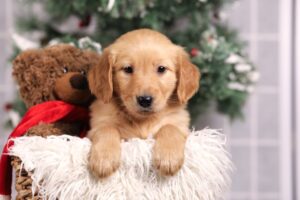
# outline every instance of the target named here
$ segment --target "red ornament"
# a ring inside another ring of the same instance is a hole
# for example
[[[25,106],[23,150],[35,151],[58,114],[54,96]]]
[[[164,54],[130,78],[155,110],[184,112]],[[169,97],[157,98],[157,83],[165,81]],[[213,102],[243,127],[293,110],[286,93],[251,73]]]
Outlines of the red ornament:
[[[191,57],[197,57],[195,56],[199,55],[200,51],[196,48],[192,48],[190,52]]]
[[[10,103],[6,103],[4,106],[4,110],[6,111],[10,111],[13,107],[14,106]]]
[[[91,21],[91,15],[87,15],[81,19],[78,24],[79,28],[84,28],[88,26],[89,26],[89,25]]]

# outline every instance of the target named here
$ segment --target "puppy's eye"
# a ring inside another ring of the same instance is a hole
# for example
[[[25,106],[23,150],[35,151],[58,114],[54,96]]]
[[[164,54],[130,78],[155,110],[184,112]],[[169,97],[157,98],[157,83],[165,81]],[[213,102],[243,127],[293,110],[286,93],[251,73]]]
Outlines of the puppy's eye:
[[[125,73],[132,74],[133,72],[133,67],[131,66],[127,66],[123,68],[123,70]]]
[[[63,73],[67,73],[68,72],[68,68],[67,67],[63,67]]]
[[[84,76],[86,76],[86,71],[82,70],[79,72]]]
[[[166,71],[166,67],[162,66],[160,66],[157,68],[157,72],[161,74],[165,72]]]

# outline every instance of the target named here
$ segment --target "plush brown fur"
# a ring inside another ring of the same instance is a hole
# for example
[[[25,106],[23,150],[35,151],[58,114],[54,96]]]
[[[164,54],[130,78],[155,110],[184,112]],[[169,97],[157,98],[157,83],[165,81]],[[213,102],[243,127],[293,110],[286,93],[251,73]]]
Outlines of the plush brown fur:
[[[84,51],[70,45],[60,44],[40,49],[27,50],[21,53],[13,62],[13,75],[19,86],[19,93],[28,108],[37,104],[52,100],[61,100],[72,104],[76,104],[82,106],[89,106],[93,98],[88,86],[86,75],[88,72],[91,66],[95,65],[99,58],[98,54],[90,51]],[[76,124],[57,123],[55,124],[41,124],[30,129],[30,135],[40,135],[44,136],[49,135],[70,134],[75,135],[79,130]]]
[[[91,106],[92,117],[91,122],[91,129],[87,136],[92,140],[92,147],[89,159],[89,165],[92,172],[95,176],[102,177],[108,176],[116,170],[120,164],[120,140],[134,137],[147,138],[152,134],[156,140],[154,148],[153,159],[154,165],[162,175],[174,175],[181,167],[184,160],[184,150],[185,142],[189,129],[189,115],[185,108],[188,100],[192,97],[199,87],[200,74],[197,68],[189,61],[189,57],[183,48],[172,43],[167,37],[156,31],[145,29],[141,29],[124,34],[111,45],[105,49],[101,57],[99,64],[90,71],[89,76],[89,82],[92,93],[96,95],[98,99]],[[145,109],[138,105],[137,96],[149,95],[153,98],[153,102],[150,108]],[[126,66],[132,66],[133,73],[126,73]],[[162,73],[158,73],[159,66],[164,66],[166,71]]]
[[[14,60],[13,67],[13,75],[20,87],[20,94],[25,103],[29,107],[47,101],[60,99],[67,102],[82,105],[88,102],[87,97],[91,96],[88,89],[83,91],[79,91],[71,87],[69,79],[72,75],[84,73],[86,74],[91,66],[97,62],[97,54],[89,51],[83,51],[70,45],[60,44],[40,49],[28,50],[23,52]],[[72,93],[80,92],[77,97],[70,99],[62,97],[57,97],[56,94],[61,92],[59,91],[63,89],[66,96]],[[68,72],[66,73],[63,71],[66,66]],[[67,79],[63,79],[67,76]],[[58,82],[61,83],[57,85]]]

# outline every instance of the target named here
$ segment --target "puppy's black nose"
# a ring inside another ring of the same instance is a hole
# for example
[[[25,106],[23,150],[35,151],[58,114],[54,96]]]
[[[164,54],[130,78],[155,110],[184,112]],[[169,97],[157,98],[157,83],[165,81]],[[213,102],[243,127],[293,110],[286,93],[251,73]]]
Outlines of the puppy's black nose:
[[[70,82],[71,86],[75,89],[81,90],[85,90],[88,89],[88,82],[86,77],[82,75],[78,74],[75,75],[70,78]]]
[[[145,108],[149,108],[151,106],[153,98],[150,96],[138,96],[137,99],[138,104],[142,107]]]

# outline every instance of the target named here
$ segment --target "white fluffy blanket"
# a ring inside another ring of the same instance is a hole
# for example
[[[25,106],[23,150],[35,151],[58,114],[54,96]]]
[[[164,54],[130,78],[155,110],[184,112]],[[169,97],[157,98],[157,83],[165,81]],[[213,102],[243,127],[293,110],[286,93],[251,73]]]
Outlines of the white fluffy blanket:
[[[33,180],[33,190],[39,190],[40,196],[44,199],[54,200],[58,199],[63,200],[142,200],[146,199],[153,200],[210,200],[223,199],[230,182],[230,173],[232,164],[228,154],[225,149],[225,137],[216,130],[206,129],[199,131],[192,131],[186,143],[185,156],[185,162],[178,174],[172,177],[160,177],[153,168],[151,164],[152,147],[154,143],[153,139],[142,140],[140,139],[133,139],[126,142],[122,142],[122,164],[118,171],[110,177],[104,180],[97,180],[90,174],[87,168],[87,159],[91,144],[87,138],[81,139],[76,137],[66,136],[52,136],[47,138],[37,137],[22,137],[14,140],[15,144],[11,149],[10,154],[21,158],[23,167],[29,171],[34,171],[32,178]]]

